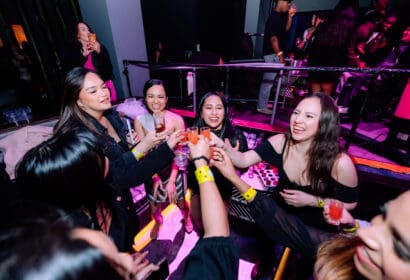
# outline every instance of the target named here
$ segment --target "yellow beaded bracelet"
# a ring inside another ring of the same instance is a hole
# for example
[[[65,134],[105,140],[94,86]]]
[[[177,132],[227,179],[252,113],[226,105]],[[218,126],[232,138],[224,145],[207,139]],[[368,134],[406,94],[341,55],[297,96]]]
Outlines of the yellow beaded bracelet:
[[[135,146],[134,148],[131,149],[133,150],[131,150],[137,160],[139,160],[145,156],[145,154],[141,152],[139,152],[136,148]]]
[[[195,170],[195,175],[199,185],[205,182],[210,181],[214,182],[214,177],[212,172],[209,167],[210,166],[205,165],[200,167]]]
[[[248,202],[252,201],[256,195],[257,193],[257,192],[254,188],[250,187],[245,193],[242,193],[243,198]]]
[[[355,221],[355,225],[353,227],[347,228],[343,228],[343,231],[349,233],[353,233],[357,231],[360,227],[360,225],[358,221],[356,219]]]

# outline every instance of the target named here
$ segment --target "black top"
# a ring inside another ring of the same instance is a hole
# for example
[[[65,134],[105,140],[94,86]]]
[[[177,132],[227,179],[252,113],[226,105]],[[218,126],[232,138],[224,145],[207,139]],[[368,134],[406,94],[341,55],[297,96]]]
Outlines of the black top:
[[[330,225],[324,220],[322,208],[306,206],[304,207],[296,207],[288,205],[279,193],[285,189],[293,189],[302,191],[314,195],[318,195],[311,190],[310,186],[302,186],[290,181],[283,168],[283,149],[281,154],[277,153],[272,146],[269,141],[264,141],[262,144],[255,148],[255,152],[266,162],[275,166],[278,168],[279,176],[278,185],[274,188],[273,197],[278,204],[280,206],[287,212],[300,218],[305,224],[319,228],[323,230],[334,232],[338,230],[334,226]],[[357,202],[358,196],[358,187],[353,188],[343,185],[332,178],[332,185],[327,186],[323,196],[327,198],[334,198],[347,203],[352,203]]]
[[[230,237],[211,237],[205,238],[199,240],[188,256],[185,263],[183,278],[184,280],[193,279],[193,280],[206,279],[215,280],[238,279],[239,258],[238,251],[233,241]]]
[[[100,134],[98,137],[99,142],[105,154],[109,160],[109,171],[107,179],[111,187],[110,191],[112,196],[113,211],[113,215],[109,233],[115,243],[120,251],[131,251],[134,237],[139,229],[139,224],[131,194],[129,188],[140,185],[165,166],[171,162],[174,156],[173,152],[166,143],[159,145],[157,149],[148,153],[144,159],[137,161],[135,157],[128,147],[126,140],[126,135],[127,131],[125,126],[118,114],[113,108],[105,112],[104,115],[109,121],[121,139],[118,143],[109,135],[107,129],[103,126],[95,119],[90,116],[88,116]],[[74,126],[85,126],[81,123],[73,120]],[[70,128],[74,127],[71,124]]]
[[[287,40],[286,24],[288,13],[281,13],[274,11],[272,11],[265,25],[264,36],[263,51],[263,55],[273,54],[274,52],[271,45],[270,40],[272,36],[277,36],[279,40],[280,49],[283,50]]]
[[[91,54],[92,63],[96,71],[100,76],[103,81],[114,80],[113,69],[112,64],[108,53],[105,47],[101,43],[101,49],[100,54],[94,51]],[[62,68],[65,73],[69,72],[72,68],[79,67],[83,67],[88,57],[84,57],[81,52],[81,45],[69,48],[63,50],[62,59]]]

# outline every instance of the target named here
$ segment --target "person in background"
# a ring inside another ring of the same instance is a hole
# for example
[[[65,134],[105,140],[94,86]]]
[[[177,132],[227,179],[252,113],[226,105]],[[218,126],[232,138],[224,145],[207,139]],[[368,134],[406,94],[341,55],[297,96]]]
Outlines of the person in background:
[[[236,147],[239,151],[244,152],[248,149],[247,142],[244,134],[238,129],[233,127],[231,121],[228,110],[228,104],[222,93],[217,91],[212,91],[205,94],[198,103],[196,117],[193,125],[199,128],[204,127],[209,127],[212,133],[222,139],[227,139],[232,146]],[[194,165],[188,165],[188,186],[191,191],[191,212],[195,225],[200,229],[202,228],[200,195],[199,188],[194,176]],[[228,207],[232,192],[232,185],[216,168],[210,167],[213,173],[223,200]]]
[[[68,73],[72,68],[81,66],[91,70],[96,71],[105,83],[107,87],[110,91],[111,101],[117,101],[118,97],[113,81],[114,77],[112,64],[107,50],[104,45],[99,42],[95,33],[94,34],[87,23],[81,21],[70,27],[69,34],[69,46],[63,50],[62,59],[62,65],[64,73]]]
[[[386,16],[387,8],[389,4],[389,0],[372,0],[372,7],[370,10],[366,11],[363,17],[360,17],[360,24],[362,23],[369,22],[380,23],[384,18]]]
[[[189,233],[194,229],[190,219],[189,211],[189,207],[185,200],[185,192],[182,178],[182,174],[178,172],[178,166],[173,162],[159,172],[154,174],[152,178],[144,183],[147,195],[150,205],[151,216],[155,222],[150,235],[152,239],[156,239],[161,225],[163,221],[160,204],[166,202],[167,198],[170,203],[175,203],[180,209],[184,219],[185,230]],[[137,116],[134,122],[134,126],[135,130],[140,137],[144,137],[150,132],[156,131],[154,116],[159,115],[164,120],[165,128],[171,133],[178,130],[185,130],[185,125],[182,117],[166,109],[168,98],[165,89],[163,81],[158,79],[150,79],[145,84],[143,90],[144,102],[148,110],[147,113]]]
[[[265,26],[263,48],[263,53],[265,62],[270,63],[285,63],[285,55],[284,50],[287,39],[287,32],[291,29],[292,19],[296,12],[296,9],[290,9],[290,0],[277,0],[275,8],[270,14]],[[270,94],[274,80],[276,76],[276,72],[264,72],[262,82],[260,86],[258,98],[257,111],[263,114],[272,114],[272,110],[267,108]]]
[[[111,194],[114,206],[120,218],[115,226],[111,228],[110,234],[117,246],[122,251],[131,250],[133,239],[139,228],[138,220],[129,188],[139,185],[146,181],[172,161],[174,156],[173,149],[182,137],[180,130],[168,135],[167,129],[161,133],[152,132],[140,140],[134,133],[132,136],[137,144],[132,147],[127,138],[129,134],[117,112],[112,108],[109,91],[105,84],[96,72],[82,67],[72,69],[67,75],[64,84],[64,93],[59,120],[55,126],[54,131],[56,135],[64,134],[78,127],[87,129],[97,135],[98,143],[110,163],[110,167],[107,178],[112,187]],[[150,151],[154,146],[158,146],[156,150]],[[169,136],[168,140],[164,141]]]
[[[343,202],[344,208],[350,210],[355,208],[357,203],[358,180],[354,164],[349,156],[341,150],[339,142],[339,115],[333,99],[321,93],[308,95],[298,104],[291,115],[289,130],[286,134],[277,134],[269,138],[255,149],[242,153],[233,148],[227,141],[223,142],[217,138],[213,138],[213,144],[224,149],[236,167],[244,168],[263,160],[279,169],[279,182],[274,190],[272,198],[256,191],[231,172],[224,174],[242,194],[252,193],[256,199],[247,200],[251,213],[257,224],[271,240],[276,241],[298,251],[308,258],[314,258],[318,246],[322,241],[339,232],[339,227],[329,224],[323,214],[323,206],[331,199],[336,199]]]
[[[348,65],[348,45],[349,39],[356,25],[359,4],[357,0],[340,0],[332,12],[318,27],[315,32],[313,41],[311,41],[310,46],[307,52],[308,58],[308,66],[317,67],[342,67]],[[335,71],[309,71],[308,74],[310,84],[311,92],[323,92],[328,95],[333,94],[340,73]]]
[[[408,279],[410,275],[410,243],[408,239],[410,232],[410,191],[406,191],[400,195],[395,199],[388,202],[381,207],[381,214],[372,219],[371,224],[365,227],[359,225],[347,211],[343,212],[342,219],[356,225],[354,228],[357,234],[345,236],[340,236],[325,242],[319,247],[315,267],[315,279],[322,280],[351,279]]]
[[[317,12],[312,15],[311,26],[305,30],[304,30],[302,38],[298,44],[297,43],[297,48],[301,51],[303,59],[306,55],[306,53],[309,48],[310,44],[310,43],[314,41],[314,33],[319,25],[323,22],[325,18],[324,14],[320,12]]]

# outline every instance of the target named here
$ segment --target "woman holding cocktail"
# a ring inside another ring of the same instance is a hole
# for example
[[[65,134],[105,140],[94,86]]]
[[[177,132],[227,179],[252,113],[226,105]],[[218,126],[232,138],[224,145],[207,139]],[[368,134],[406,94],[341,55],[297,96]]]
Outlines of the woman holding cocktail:
[[[301,101],[294,110],[290,118],[290,124],[288,132],[284,134],[276,134],[253,150],[242,153],[233,148],[228,142],[214,139],[218,147],[222,147],[231,158],[235,166],[245,168],[263,160],[277,167],[280,179],[277,186],[274,190],[272,199],[256,191],[245,184],[234,182],[240,192],[248,198],[250,210],[257,223],[270,239],[297,250],[307,257],[314,258],[319,243],[339,231],[338,221],[330,221],[323,215],[323,206],[330,203],[332,198],[341,201],[345,209],[350,210],[356,207],[357,201],[357,189],[358,181],[355,167],[350,157],[341,150],[339,143],[339,117],[337,107],[332,98],[320,93],[316,93],[308,96]]]
[[[194,123],[194,127],[197,127],[198,133],[203,134],[206,138],[209,133],[202,128],[209,127],[210,131],[221,139],[228,139],[231,145],[237,148],[242,152],[246,151],[248,148],[246,138],[240,130],[234,128],[231,123],[230,117],[228,114],[228,105],[223,93],[216,91],[212,91],[205,94],[200,100],[197,107],[196,118]],[[199,188],[194,175],[193,164],[188,167],[188,186],[191,190],[191,213],[195,223],[200,228],[202,228],[200,205]],[[232,189],[232,184],[215,168],[211,167],[213,173],[220,193],[225,203],[228,204],[231,197]]]
[[[163,222],[161,211],[161,204],[168,200],[171,203],[176,203],[180,209],[184,218],[185,231],[189,233],[192,232],[193,228],[189,215],[189,209],[184,197],[185,193],[181,174],[178,171],[178,166],[173,162],[161,171],[153,175],[151,180],[144,183],[147,195],[150,205],[151,215],[155,222],[150,235],[152,239],[156,239],[160,228]],[[166,109],[167,101],[168,100],[163,82],[158,79],[151,79],[146,82],[143,89],[144,98],[144,102],[148,110],[148,112],[137,117],[134,122],[134,126],[135,130],[140,137],[142,137],[155,130],[158,134],[167,129],[169,134],[179,130],[185,130],[185,125],[182,117]]]
[[[78,128],[85,129],[92,132],[97,136],[98,144],[109,161],[109,169],[106,179],[111,186],[110,190],[114,206],[118,215],[114,216],[111,224],[109,233],[119,248],[123,251],[131,250],[135,234],[139,231],[139,225],[132,197],[129,189],[141,184],[172,161],[174,157],[173,149],[181,139],[181,130],[173,133],[163,132],[159,133],[151,132],[141,139],[132,134],[136,143],[133,147],[130,143],[129,133],[118,113],[111,105],[109,91],[103,81],[96,72],[82,67],[76,67],[67,74],[64,83],[64,91],[59,119],[54,128],[55,135],[63,135]],[[155,150],[150,150],[157,145]]]
[[[79,22],[70,27],[69,34],[69,47],[63,50],[62,66],[64,71],[67,72],[73,68],[79,66],[96,71],[103,80],[110,91],[111,101],[117,101],[117,94],[112,80],[114,79],[112,63],[106,48],[97,40],[97,36],[92,31],[88,24],[84,22]]]

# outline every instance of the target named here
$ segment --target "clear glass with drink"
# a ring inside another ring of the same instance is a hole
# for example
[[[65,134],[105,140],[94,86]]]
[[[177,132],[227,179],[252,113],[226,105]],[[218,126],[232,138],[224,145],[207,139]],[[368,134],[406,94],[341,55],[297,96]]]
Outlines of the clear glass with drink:
[[[153,115],[155,128],[156,133],[160,133],[164,131],[165,131],[165,120],[164,115],[161,111],[160,113],[156,113]]]
[[[198,140],[198,127],[189,127],[187,130],[188,136],[188,140],[193,144],[197,144]]]

